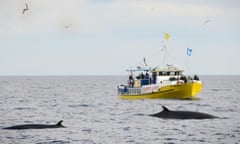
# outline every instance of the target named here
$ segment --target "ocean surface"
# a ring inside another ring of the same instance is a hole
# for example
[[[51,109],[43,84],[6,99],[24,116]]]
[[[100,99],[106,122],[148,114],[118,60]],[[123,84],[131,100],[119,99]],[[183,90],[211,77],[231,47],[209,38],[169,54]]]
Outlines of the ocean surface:
[[[120,76],[24,76],[14,77],[0,77],[0,144],[7,144],[73,144],[147,144],[168,143],[175,144],[182,143],[186,144],[199,143],[229,144],[240,143],[240,76],[199,76],[203,83],[203,87],[202,92],[198,94],[196,100],[176,100],[156,99],[134,100],[122,100],[117,97],[117,85],[125,81],[128,77]],[[173,110],[183,110],[203,112],[222,117],[218,119],[196,120],[168,120],[147,116],[150,114],[156,113],[162,110],[161,105],[164,105]],[[16,130],[3,130],[4,127],[21,124],[56,124],[59,120],[63,120],[63,125],[68,128],[46,129]]]

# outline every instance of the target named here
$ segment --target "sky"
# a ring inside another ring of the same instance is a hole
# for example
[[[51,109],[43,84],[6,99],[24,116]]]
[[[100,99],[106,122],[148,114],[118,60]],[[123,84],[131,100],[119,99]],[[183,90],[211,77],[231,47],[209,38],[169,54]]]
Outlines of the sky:
[[[78,0],[0,0],[0,76],[17,75],[119,75],[126,74],[126,69],[132,68],[143,64],[143,59],[145,58],[149,66],[155,67],[157,66],[162,67],[166,64],[173,64],[185,69],[185,73],[204,75],[240,75],[240,67],[238,63],[240,59],[240,0],[203,0],[199,1],[185,0]],[[170,36],[169,40],[164,40],[163,35],[166,31]],[[192,49],[191,56],[187,56],[187,47]],[[25,7],[26,2],[29,9],[23,14],[22,12]],[[164,62],[164,47],[166,47],[166,58]]]

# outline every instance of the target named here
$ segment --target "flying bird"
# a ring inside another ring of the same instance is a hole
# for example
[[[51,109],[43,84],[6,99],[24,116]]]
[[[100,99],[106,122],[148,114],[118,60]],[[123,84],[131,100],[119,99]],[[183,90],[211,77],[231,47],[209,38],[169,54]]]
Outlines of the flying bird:
[[[211,20],[207,20],[202,24],[205,25],[211,22]]]
[[[71,24],[67,25],[65,25],[63,26],[67,29],[73,25]]]
[[[22,13],[24,14],[28,9],[29,11],[28,4],[26,2],[25,5],[27,7],[24,8]]]
[[[69,25],[68,25],[63,26],[67,29],[68,27],[69,29]]]

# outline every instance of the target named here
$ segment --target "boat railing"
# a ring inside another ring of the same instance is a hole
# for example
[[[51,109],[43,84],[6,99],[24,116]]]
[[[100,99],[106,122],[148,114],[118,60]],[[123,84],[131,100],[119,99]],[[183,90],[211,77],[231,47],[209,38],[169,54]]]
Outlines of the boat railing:
[[[141,88],[128,88],[128,95],[134,95],[141,94]]]
[[[151,93],[158,91],[161,86],[158,84],[155,84],[151,85],[146,85],[141,87],[137,87],[123,86],[119,86],[118,89],[118,94],[123,95],[137,95]]]
[[[118,87],[118,93],[122,95],[134,95],[141,94],[141,87],[129,87],[126,86],[122,87]]]

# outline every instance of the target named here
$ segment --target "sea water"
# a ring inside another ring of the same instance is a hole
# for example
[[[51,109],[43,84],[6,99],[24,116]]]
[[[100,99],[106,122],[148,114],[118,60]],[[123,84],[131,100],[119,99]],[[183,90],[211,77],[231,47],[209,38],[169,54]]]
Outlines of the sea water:
[[[203,87],[202,92],[197,95],[195,100],[176,100],[156,99],[134,100],[122,100],[117,97],[117,85],[125,81],[128,76],[74,76],[18,76],[14,77],[0,77],[0,144],[28,143],[45,144],[65,144],[69,143],[84,144],[111,144],[115,143],[124,144],[128,143],[133,144],[180,143],[232,143],[240,143],[240,76],[204,76],[200,77],[203,83]],[[147,116],[150,114],[156,113],[162,110],[161,105],[164,105],[173,110],[184,110],[202,112],[208,113],[222,118],[217,119],[195,120],[187,120],[163,119]],[[56,124],[59,120],[63,120],[63,124],[66,128],[49,129],[7,130],[1,129],[5,127],[20,124]]]

